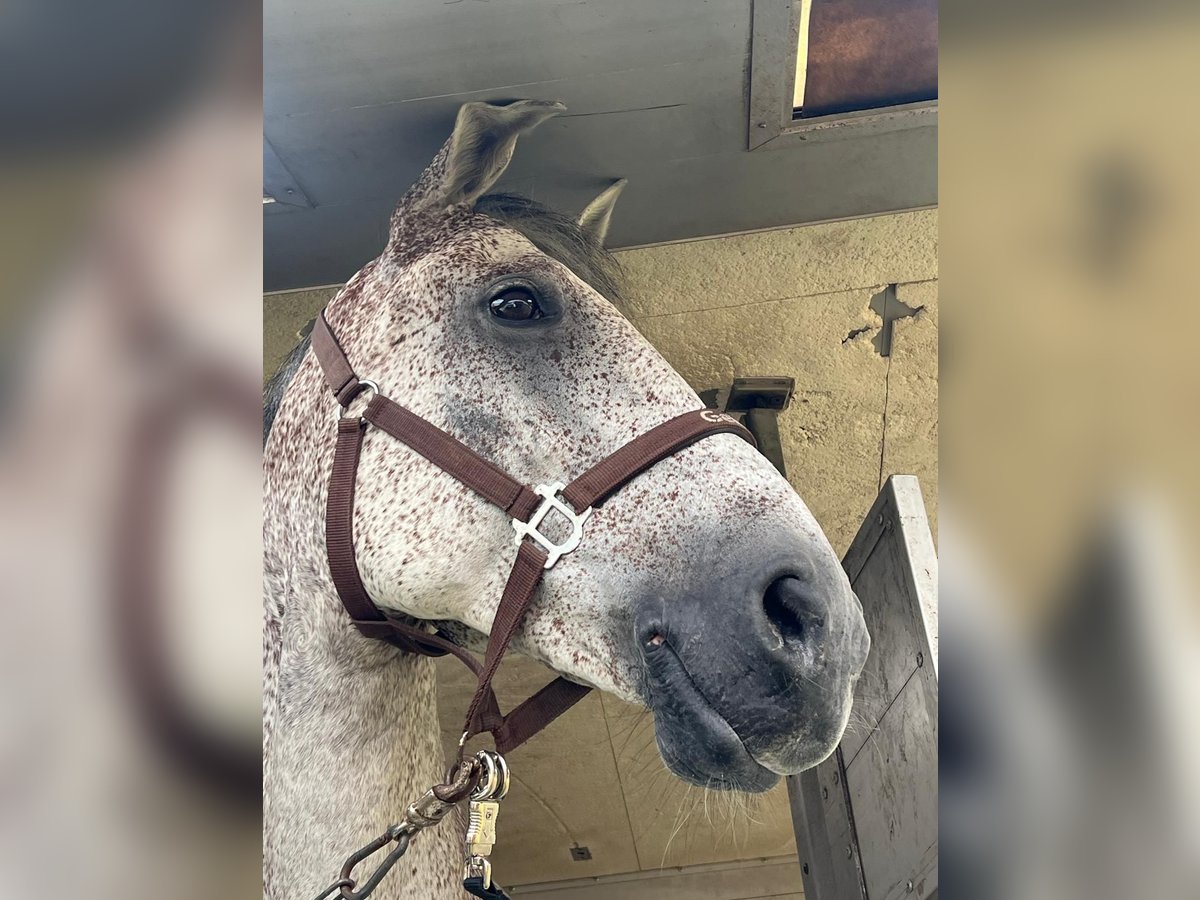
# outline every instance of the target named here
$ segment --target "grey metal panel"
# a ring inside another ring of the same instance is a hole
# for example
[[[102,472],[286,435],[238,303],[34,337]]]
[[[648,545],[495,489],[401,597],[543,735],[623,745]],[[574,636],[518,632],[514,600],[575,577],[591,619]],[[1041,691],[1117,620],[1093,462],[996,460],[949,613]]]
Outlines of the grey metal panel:
[[[820,221],[928,206],[936,200],[936,128],[919,128],[871,136],[862,140],[824,142],[805,148],[805,152],[737,152],[686,160],[647,162],[637,171],[604,170],[566,175],[561,168],[568,148],[535,181],[522,180],[534,197],[567,211],[579,210],[613,177],[624,175],[630,180],[614,216],[609,244],[617,248],[789,225],[802,221]],[[264,275],[268,291],[343,282],[380,251],[388,214],[407,184],[396,179],[373,200],[350,204],[318,204],[317,208],[270,217],[264,236]],[[525,163],[501,182],[500,189],[509,189],[531,163]],[[536,133],[527,139],[523,150],[531,150],[542,135]],[[855,172],[852,184],[844,182],[847,170]],[[895,176],[899,170],[908,174],[903,180]]]
[[[726,57],[744,63],[750,22],[750,4],[745,0],[605,0],[518,0],[415,3],[392,0],[351,0],[334,4],[322,0],[267,0],[263,3],[265,100],[269,115],[280,115],[445,96],[480,90],[507,90],[515,94],[536,85],[550,90],[557,81],[570,77],[588,78],[639,69],[652,81],[654,71],[670,67],[690,67]]]
[[[903,897],[924,900],[937,891],[937,730],[936,557],[916,477],[895,475],[889,478],[842,562],[861,601],[873,646],[856,690],[854,720],[835,756],[817,768],[789,780],[801,862],[810,862],[805,891],[812,900],[890,900]],[[839,853],[861,865],[862,885],[854,884],[845,876]],[[843,771],[844,794],[835,795],[828,780]],[[849,851],[842,849],[848,833],[843,820],[849,824]]]
[[[287,209],[286,213],[269,217],[264,235],[264,283],[267,290],[343,283],[368,261],[378,255],[386,244],[387,224],[395,200],[380,203],[322,207],[310,210]]]
[[[276,146],[286,148],[290,167],[318,204],[376,199],[385,191],[397,199],[418,176],[451,131],[458,106],[472,100],[501,101],[525,95],[563,101],[568,114],[549,120],[521,142],[510,169],[514,177],[608,178],[639,171],[648,159],[675,160],[738,150],[742,148],[741,121],[715,119],[705,111],[741,105],[743,87],[737,82],[704,77],[703,66],[658,68],[651,76],[641,70],[563,79],[528,91],[489,91],[452,94],[435,99],[317,111],[289,116],[267,115],[263,131]]]
[[[265,289],[274,290],[342,282],[380,251],[387,213],[447,137],[460,102],[535,97],[564,100],[570,109],[523,140],[500,189],[519,189],[556,208],[574,212],[617,176],[630,179],[609,232],[611,246],[623,247],[932,206],[936,201],[936,127],[911,128],[905,133],[822,132],[820,139],[783,134],[762,152],[746,152],[752,11],[750,0],[507,0],[503,3],[454,0],[421,4],[376,0],[268,0],[264,7],[264,133],[316,209],[273,208],[264,217]]]
[[[850,728],[841,746],[849,761],[855,758],[867,737],[919,666],[925,663],[933,664],[930,643],[921,609],[921,597],[912,572],[915,564],[927,569],[928,564],[915,562],[895,499],[896,479],[912,476],[893,476],[885,486],[876,504],[844,560],[853,587],[862,601],[872,642],[872,651],[861,677],[855,700],[856,727]],[[912,611],[901,608],[902,604],[912,605]],[[913,480],[918,499],[921,495]]]
[[[802,775],[788,777],[789,797],[805,894],[811,900],[834,898],[838,900],[864,900],[859,854],[850,815],[849,800],[842,771],[840,750],[816,768]]]
[[[847,778],[868,897],[872,900],[896,900],[907,897],[923,900],[938,887],[937,751],[937,692],[931,664],[920,671],[907,683],[857,757],[847,767]]]
[[[292,174],[279,158],[269,140],[264,139],[263,148],[263,195],[274,200],[274,204],[264,204],[264,213],[273,214],[283,207],[311,208],[311,202]]]
[[[628,246],[794,224],[798,221],[819,221],[923,207],[936,202],[936,166],[928,162],[936,157],[937,128],[925,128],[877,135],[866,139],[816,144],[801,151],[743,152],[674,163],[670,161],[648,165],[631,179],[613,219],[614,246]],[[896,177],[898,170],[908,173],[905,181]]]
[[[774,139],[792,118],[792,102],[795,89],[800,20],[798,0],[753,0],[753,38],[750,80],[750,112],[748,124],[748,148],[752,150]]]

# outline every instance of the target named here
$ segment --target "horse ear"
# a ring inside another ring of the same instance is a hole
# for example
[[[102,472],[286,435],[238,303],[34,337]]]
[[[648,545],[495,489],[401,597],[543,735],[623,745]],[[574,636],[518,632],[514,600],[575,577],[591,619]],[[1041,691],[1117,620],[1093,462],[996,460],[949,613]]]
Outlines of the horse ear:
[[[599,245],[603,245],[617,199],[627,183],[627,179],[620,179],[606,189],[589,204],[580,215],[578,223],[582,231]]]
[[[509,164],[518,136],[565,110],[565,105],[554,101],[522,100],[503,106],[474,101],[462,105],[458,112],[454,132],[430,167],[403,204],[407,206],[433,204],[447,206],[474,202],[495,184]]]

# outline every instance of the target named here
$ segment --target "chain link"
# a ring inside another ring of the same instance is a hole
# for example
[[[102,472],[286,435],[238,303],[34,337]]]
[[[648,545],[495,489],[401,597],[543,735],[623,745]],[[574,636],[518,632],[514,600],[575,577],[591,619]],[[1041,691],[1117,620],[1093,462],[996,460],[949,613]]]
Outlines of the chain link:
[[[316,900],[325,900],[344,886],[353,887],[354,883],[352,879],[343,879],[333,883],[313,899]]]
[[[344,900],[365,900],[374,890],[391,869],[406,852],[410,843],[412,834],[404,830],[393,839],[393,828],[389,830],[353,855],[348,859],[341,872],[343,882],[349,881],[348,885],[343,883],[340,889],[340,897]],[[396,845],[370,875],[360,888],[355,889],[355,883],[350,874],[355,865],[380,850],[394,840]]]

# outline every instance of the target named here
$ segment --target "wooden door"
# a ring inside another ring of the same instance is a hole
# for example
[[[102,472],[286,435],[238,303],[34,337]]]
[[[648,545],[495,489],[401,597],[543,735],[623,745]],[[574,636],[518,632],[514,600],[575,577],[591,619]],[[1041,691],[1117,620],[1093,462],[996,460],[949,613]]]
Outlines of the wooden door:
[[[895,475],[888,479],[842,562],[861,601],[873,646],[857,687],[852,722],[836,752],[820,766],[787,780],[807,900],[924,900],[936,898],[938,883],[937,561],[918,481],[914,476]]]

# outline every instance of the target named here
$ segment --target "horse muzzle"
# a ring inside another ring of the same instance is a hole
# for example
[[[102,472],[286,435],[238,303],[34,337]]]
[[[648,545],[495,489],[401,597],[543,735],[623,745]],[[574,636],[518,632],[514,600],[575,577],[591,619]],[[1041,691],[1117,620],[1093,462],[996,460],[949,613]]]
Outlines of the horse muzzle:
[[[760,567],[753,577],[731,572],[673,600],[647,596],[635,613],[635,630],[643,664],[645,701],[654,714],[659,752],[670,769],[681,778],[702,786],[756,792],[770,789],[781,775],[798,773],[823,761],[837,745],[848,720],[854,683],[866,660],[870,644],[860,606],[840,568],[793,558]]]

